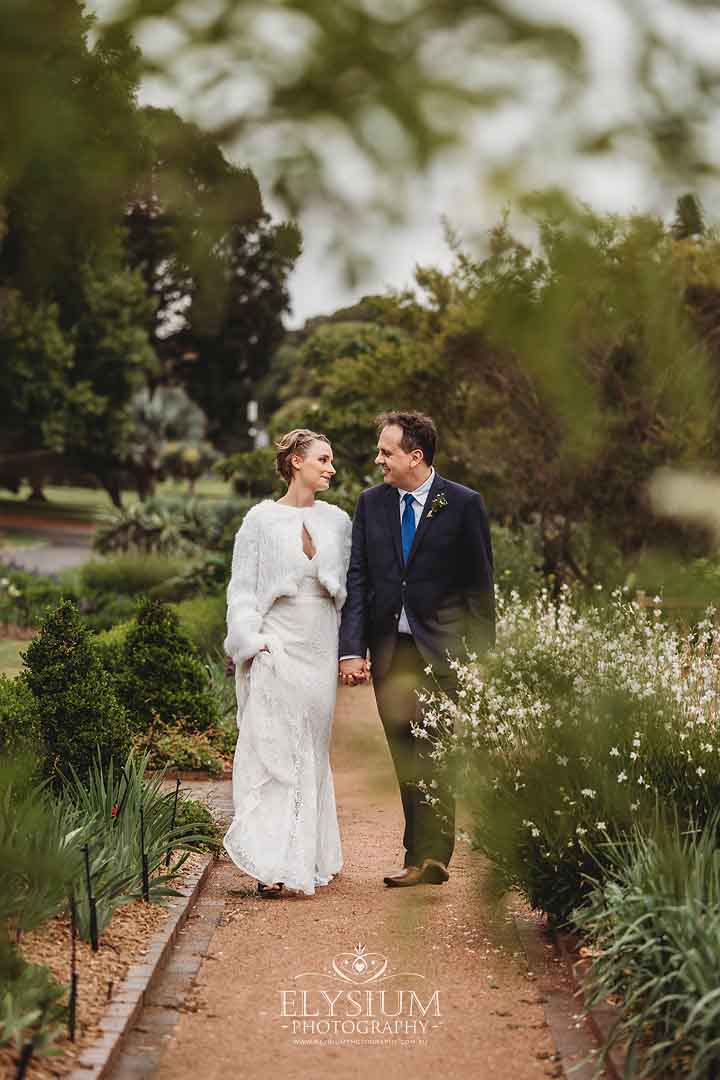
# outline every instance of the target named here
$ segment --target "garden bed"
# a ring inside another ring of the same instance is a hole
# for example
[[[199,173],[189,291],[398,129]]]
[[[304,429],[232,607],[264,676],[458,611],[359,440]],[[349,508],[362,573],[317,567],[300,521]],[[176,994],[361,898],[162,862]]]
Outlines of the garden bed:
[[[152,940],[173,911],[168,907],[137,900],[119,907],[101,937],[98,951],[94,953],[89,943],[76,939],[78,980],[77,1031],[74,1044],[66,1035],[55,1043],[56,1055],[32,1059],[26,1076],[39,1080],[67,1076],[73,1069],[81,1052],[100,1036],[103,1014],[117,992],[131,965],[145,956]],[[37,929],[24,935],[19,948],[23,956],[28,962],[46,965],[59,983],[70,984],[71,921],[66,914],[52,919]],[[17,1055],[8,1048],[0,1049],[0,1076],[13,1077],[17,1066]],[[195,854],[189,858],[175,886],[180,886],[207,861],[207,854]]]

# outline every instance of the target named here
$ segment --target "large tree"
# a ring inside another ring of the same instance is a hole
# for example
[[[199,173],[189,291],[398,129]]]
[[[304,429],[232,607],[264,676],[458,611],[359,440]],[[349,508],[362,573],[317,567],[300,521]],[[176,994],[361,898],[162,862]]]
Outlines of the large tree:
[[[129,251],[132,262],[142,271],[148,289],[158,302],[150,333],[163,365],[163,375],[178,378],[210,419],[210,436],[229,449],[246,444],[245,407],[284,333],[282,318],[290,306],[286,279],[300,251],[299,233],[293,225],[273,224],[265,211],[258,183],[251,171],[230,164],[215,140],[169,110],[145,109],[142,120],[150,156],[127,217]]]
[[[373,416],[386,408],[419,408],[433,414],[441,431],[439,469],[483,491],[496,519],[539,524],[548,571],[590,578],[594,554],[608,541],[627,556],[663,539],[678,539],[672,527],[653,516],[646,485],[660,465],[717,466],[720,460],[717,431],[720,322],[720,243],[714,235],[678,239],[660,220],[639,216],[624,219],[568,210],[540,221],[541,248],[535,253],[514,239],[503,222],[492,232],[486,258],[474,259],[458,249],[454,271],[420,270],[414,291],[389,296],[377,308],[377,323],[322,326],[302,344],[302,378],[312,381],[309,395],[298,382],[299,396],[279,410],[274,425],[308,424],[330,434],[344,469],[361,482],[371,473]]]
[[[0,252],[0,285],[19,289],[28,301],[57,300],[63,326],[76,322],[82,267],[90,254],[113,244],[120,208],[141,163],[143,150],[135,103],[139,53],[122,30],[111,31],[92,41],[92,18],[79,0],[6,0],[0,7],[0,202],[5,212],[5,225]]]

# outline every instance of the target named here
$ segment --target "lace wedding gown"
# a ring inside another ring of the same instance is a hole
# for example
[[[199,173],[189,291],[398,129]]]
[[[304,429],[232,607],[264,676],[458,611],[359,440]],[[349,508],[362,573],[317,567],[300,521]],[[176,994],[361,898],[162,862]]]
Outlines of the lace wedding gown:
[[[281,881],[288,887],[312,895],[318,885],[326,885],[343,865],[329,750],[337,684],[338,613],[332,598],[318,579],[317,555],[308,562],[299,582],[296,595],[277,598],[263,620],[261,631],[273,640],[272,652],[260,652],[253,658],[245,687],[245,702],[239,709],[238,736],[233,768],[234,817],[223,842],[237,867],[266,884]]]

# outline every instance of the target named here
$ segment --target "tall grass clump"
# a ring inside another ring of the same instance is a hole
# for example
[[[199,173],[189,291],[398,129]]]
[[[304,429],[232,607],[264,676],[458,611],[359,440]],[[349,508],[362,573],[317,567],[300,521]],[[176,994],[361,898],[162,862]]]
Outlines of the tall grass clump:
[[[623,1044],[626,1056],[625,1076],[643,1078],[680,1074],[693,1080],[715,1080],[720,1072],[720,813],[715,809],[703,829],[681,826],[677,820],[667,822],[667,813],[658,817],[658,827],[646,835],[635,828],[627,842],[610,844],[605,854],[603,875],[576,916],[577,923],[593,947],[594,958],[584,983],[588,1007],[600,1005],[611,995],[622,1000],[620,1015],[603,1048],[603,1061],[615,1044]]]
[[[456,702],[439,693],[425,695],[424,716],[415,730],[473,811],[473,843],[489,857],[500,889],[520,888],[531,904],[564,923],[589,892],[588,874],[596,874],[610,842],[652,822],[657,802],[675,807],[680,822],[703,824],[709,808],[720,804],[720,763],[717,730],[720,636],[709,617],[696,626],[691,640],[663,623],[658,609],[644,611],[618,594],[603,609],[587,606],[580,612],[565,590],[556,602],[545,592],[529,600],[498,595],[498,639],[496,649],[482,660],[454,661],[459,687]]]

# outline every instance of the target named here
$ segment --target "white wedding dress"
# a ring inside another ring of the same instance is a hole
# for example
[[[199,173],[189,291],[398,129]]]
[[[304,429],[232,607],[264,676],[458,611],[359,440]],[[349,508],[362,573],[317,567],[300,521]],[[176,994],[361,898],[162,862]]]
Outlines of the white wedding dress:
[[[233,766],[234,817],[223,842],[238,868],[264,883],[284,882],[285,886],[312,895],[318,885],[327,885],[343,864],[329,749],[337,686],[338,608],[318,576],[318,553],[312,560],[302,553],[306,565],[297,569],[295,594],[278,596],[262,619],[260,632],[271,644],[271,652],[258,651],[238,683],[238,737]],[[284,506],[285,512],[296,513],[293,532],[299,545],[304,522],[312,535],[318,524],[312,512]]]

